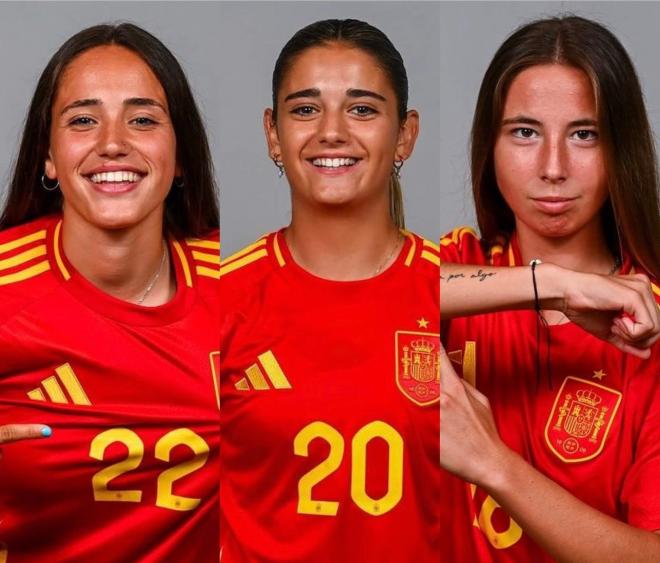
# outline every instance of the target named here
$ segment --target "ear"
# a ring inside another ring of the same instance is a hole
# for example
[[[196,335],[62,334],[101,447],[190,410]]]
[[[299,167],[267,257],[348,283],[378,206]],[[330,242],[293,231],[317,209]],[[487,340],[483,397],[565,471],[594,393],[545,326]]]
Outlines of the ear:
[[[44,167],[45,173],[48,178],[52,180],[57,180],[57,173],[55,165],[53,161],[51,150],[49,150],[47,157],[45,160]]]
[[[401,123],[399,133],[395,156],[395,160],[406,160],[411,156],[419,133],[419,113],[415,110],[409,110],[406,115],[406,119]]]
[[[271,108],[267,108],[264,112],[263,121],[264,129],[270,158],[281,158],[281,149],[276,124],[273,117],[273,111]]]

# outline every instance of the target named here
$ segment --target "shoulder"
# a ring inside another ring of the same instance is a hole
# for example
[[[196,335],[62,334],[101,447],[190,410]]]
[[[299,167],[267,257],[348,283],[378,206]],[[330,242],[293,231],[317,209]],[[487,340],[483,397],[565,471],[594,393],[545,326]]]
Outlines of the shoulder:
[[[462,226],[454,229],[440,238],[440,254],[442,261],[450,263],[481,264],[494,263],[498,263],[498,257],[504,253],[508,246],[508,241],[503,238],[493,244],[489,244],[479,237],[475,230],[471,227],[467,226]]]
[[[260,237],[254,242],[220,261],[220,279],[223,298],[223,303],[234,301],[237,295],[255,291],[260,285],[264,283],[266,278],[277,269],[278,264],[283,265],[284,263],[281,250],[275,233],[270,233]]]
[[[50,216],[0,231],[0,324],[4,323],[11,315],[30,303],[35,301],[53,289],[55,282],[53,276],[45,275],[51,270],[50,245],[49,239],[57,222],[57,217]]]
[[[185,251],[190,257],[191,265],[194,269],[196,275],[200,278],[214,280],[218,281],[220,273],[220,236],[218,230],[214,230],[199,238],[188,238],[174,243],[177,251]]]
[[[402,231],[407,238],[409,242],[404,248],[405,257],[404,262],[405,266],[410,266],[414,264],[418,267],[425,269],[431,272],[436,276],[438,275],[438,269],[440,265],[440,248],[438,244],[417,234],[406,231]]]

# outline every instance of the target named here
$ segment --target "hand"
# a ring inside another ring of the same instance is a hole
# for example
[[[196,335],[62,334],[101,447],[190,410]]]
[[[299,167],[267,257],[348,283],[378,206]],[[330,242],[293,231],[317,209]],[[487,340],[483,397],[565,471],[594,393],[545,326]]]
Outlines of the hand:
[[[608,276],[572,273],[575,275],[567,276],[569,283],[566,289],[563,307],[563,311],[567,318],[592,334],[612,344],[623,351],[645,359],[650,356],[650,348],[660,337],[660,311],[654,299],[649,279],[641,274],[622,276]]]
[[[507,456],[512,452],[500,439],[488,400],[485,396],[456,374],[444,349],[440,350],[440,463],[443,468],[467,481],[483,486],[488,482],[498,479],[498,474],[505,469]]]
[[[42,438],[49,437],[52,433],[51,427],[40,424],[9,424],[7,425],[0,425],[0,445],[26,439]]]

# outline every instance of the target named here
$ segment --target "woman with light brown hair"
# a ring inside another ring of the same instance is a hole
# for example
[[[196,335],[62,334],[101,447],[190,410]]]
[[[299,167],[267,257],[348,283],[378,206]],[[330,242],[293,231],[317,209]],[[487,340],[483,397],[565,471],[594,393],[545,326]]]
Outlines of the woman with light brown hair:
[[[523,271],[536,311],[501,312],[453,319],[445,325],[441,414],[441,464],[470,483],[456,501],[454,556],[477,561],[585,561],[658,560],[660,551],[660,475],[660,351],[656,343],[660,292],[654,281],[660,272],[660,227],[656,157],[639,82],[629,56],[613,34],[598,23],[574,16],[536,21],[520,28],[501,45],[487,70],[479,94],[472,131],[472,179],[481,239],[468,229],[458,229],[443,239],[443,318],[466,312],[470,305],[449,303],[448,296],[462,294],[470,301],[469,287],[490,282],[460,278],[461,266],[444,266],[444,262],[484,264],[482,275],[513,276]],[[631,291],[632,297],[587,320],[576,305],[600,297],[605,283],[612,293]],[[558,282],[570,288],[558,305],[548,298]],[[488,266],[527,266],[505,273]],[[579,323],[603,340],[580,330]],[[462,370],[463,382],[453,371]]]

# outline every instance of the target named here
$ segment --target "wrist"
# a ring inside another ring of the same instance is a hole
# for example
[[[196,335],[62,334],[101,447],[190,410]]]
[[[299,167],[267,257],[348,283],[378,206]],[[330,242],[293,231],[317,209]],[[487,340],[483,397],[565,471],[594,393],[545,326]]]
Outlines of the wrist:
[[[481,479],[476,480],[476,484],[482,488],[495,498],[500,494],[506,492],[511,486],[515,486],[515,468],[520,462],[525,463],[517,453],[502,444],[502,447],[493,465],[483,473]]]
[[[565,308],[567,289],[567,282],[573,272],[551,263],[541,263],[535,268],[536,283],[538,291],[540,308],[544,310],[555,310],[564,312]]]

